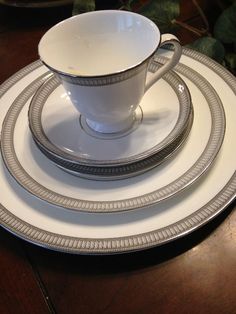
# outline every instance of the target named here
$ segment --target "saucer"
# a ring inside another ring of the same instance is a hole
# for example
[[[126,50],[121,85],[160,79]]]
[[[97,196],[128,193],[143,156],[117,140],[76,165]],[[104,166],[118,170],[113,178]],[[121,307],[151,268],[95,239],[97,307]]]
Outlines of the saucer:
[[[43,154],[37,153],[27,123],[27,112],[30,101],[19,99],[21,93],[34,80],[46,72],[46,68],[39,62],[31,64],[17,73],[3,84],[0,88],[0,122],[1,124],[13,102],[23,101],[24,105],[18,120],[15,132],[14,146],[18,162],[16,170],[22,167],[35,179],[41,182],[42,186],[47,186],[53,176],[56,189],[60,187],[60,180],[65,181],[60,191],[64,189],[67,180],[67,189],[72,193],[98,201],[116,199],[124,200],[134,196],[136,200],[137,210],[118,213],[100,213],[100,214],[72,211],[47,203],[28,193],[11,175],[0,157],[0,181],[1,191],[0,220],[1,226],[17,236],[30,242],[52,250],[77,254],[107,254],[137,251],[161,245],[187,235],[216,217],[236,198],[236,177],[235,156],[236,152],[235,137],[236,127],[235,123],[236,111],[235,103],[236,95],[236,84],[235,77],[224,68],[204,55],[183,47],[183,54],[177,70],[182,70],[186,65],[186,74],[181,74],[190,89],[194,108],[194,121],[191,131],[185,144],[176,156],[163,165],[135,178],[113,182],[95,182],[91,180],[85,180],[68,175],[52,165]],[[190,186],[191,181],[181,193],[149,207],[139,208],[141,200],[136,198],[144,194],[154,197],[153,191],[162,187],[175,179],[181,184],[179,177],[195,164],[205,149],[209,147],[209,142],[212,126],[212,120],[208,104],[210,99],[218,106],[222,102],[226,120],[224,141],[217,155],[209,170],[194,184]],[[163,56],[168,57],[171,53],[163,50]],[[75,186],[76,182],[80,182],[80,192]],[[84,182],[88,183],[86,196]],[[191,73],[193,80],[187,78]]]
[[[43,200],[50,204],[77,211],[97,213],[106,213],[135,210],[158,204],[163,201],[181,192],[199,179],[210,166],[216,157],[224,139],[225,125],[225,116],[221,101],[213,88],[200,74],[181,63],[178,68],[179,72],[184,74],[187,79],[187,85],[192,86],[192,99],[195,116],[191,130],[186,142],[175,156],[175,158],[169,160],[158,167],[138,176],[119,181],[99,182],[71,176],[53,165],[34,145],[28,125],[28,110],[31,97],[45,80],[45,75],[41,75],[34,78],[13,101],[4,119],[1,136],[1,150],[3,159],[8,170],[20,185],[34,196]]]
[[[92,166],[86,166],[69,162],[58,157],[52,154],[47,151],[34,139],[35,143],[41,152],[51,161],[57,166],[63,170],[73,175],[88,179],[105,181],[103,180],[115,180],[129,178],[133,176],[139,175],[159,165],[175,155],[179,150],[187,138],[192,126],[193,120],[193,111],[189,118],[187,126],[179,136],[169,145],[165,148],[159,153],[151,156],[140,161],[125,165],[111,166],[104,167]]]
[[[124,133],[104,134],[96,132],[89,128],[85,121],[74,107],[57,77],[53,76],[40,87],[33,98],[29,110],[29,123],[30,129],[35,140],[40,147],[55,159],[65,161],[68,169],[71,163],[72,171],[76,165],[82,165],[90,167],[90,172],[95,173],[97,168],[93,169],[94,166],[98,167],[125,166],[141,161],[145,159],[148,167],[147,158],[159,154],[159,162],[161,161],[161,157],[166,158],[175,148],[174,142],[179,145],[179,138],[183,134],[189,123],[190,114],[192,109],[191,100],[187,86],[179,76],[174,73],[170,72],[165,75],[163,79],[154,84],[144,96],[139,107],[136,111],[136,121],[131,129]],[[117,171],[121,175],[124,171],[123,172]],[[153,76],[150,72],[148,76]]]
[[[110,180],[128,178],[142,173],[153,168],[174,155],[185,141],[191,128],[193,116],[188,88],[181,78],[174,73],[170,72],[164,77],[164,81],[159,84],[155,84],[142,102],[142,118],[139,124],[121,137],[112,135],[110,137],[89,133],[78,123],[79,116],[56,77],[52,77],[43,84],[36,93],[31,102],[28,115],[30,128],[34,139],[40,150],[53,162],[62,169],[70,173],[84,178],[100,180]],[[156,94],[161,100],[162,106],[156,106]],[[170,97],[160,97],[162,93],[168,93]],[[150,116],[155,117],[150,120]],[[79,146],[81,151],[78,151]]]

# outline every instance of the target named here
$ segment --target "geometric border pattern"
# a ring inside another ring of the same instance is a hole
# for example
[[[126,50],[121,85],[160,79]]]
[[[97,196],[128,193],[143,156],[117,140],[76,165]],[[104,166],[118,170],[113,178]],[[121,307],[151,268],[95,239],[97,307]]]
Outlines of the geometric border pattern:
[[[194,213],[183,219],[169,226],[145,233],[123,237],[111,238],[102,238],[98,239],[88,238],[82,238],[67,236],[46,231],[38,228],[21,220],[10,212],[0,204],[0,221],[2,226],[19,237],[32,243],[52,250],[76,254],[111,254],[136,251],[146,249],[164,244],[170,242],[190,233],[202,226],[211,220],[221,212],[235,199],[236,193],[236,174],[235,172],[231,179],[223,189],[208,203]]]
[[[133,68],[125,71],[114,74],[108,75],[104,75],[100,77],[80,77],[64,74],[66,73],[61,73],[58,71],[52,68],[48,65],[45,62],[45,64],[58,78],[61,82],[65,81],[68,83],[76,85],[93,87],[94,86],[103,86],[110,85],[122,82],[129,79],[133,77],[144,70],[147,69],[149,61],[152,56],[149,57],[149,58],[140,64]]]

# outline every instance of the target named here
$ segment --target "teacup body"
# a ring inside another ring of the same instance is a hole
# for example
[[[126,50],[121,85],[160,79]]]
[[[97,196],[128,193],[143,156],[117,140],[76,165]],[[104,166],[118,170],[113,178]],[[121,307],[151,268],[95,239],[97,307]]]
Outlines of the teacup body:
[[[84,79],[71,78],[69,79],[60,75],[62,83],[71,99],[73,103],[81,114],[85,117],[88,125],[96,131],[106,133],[120,132],[121,130],[125,131],[131,126],[135,119],[135,111],[144,93],[147,67],[148,61],[136,68],[120,74],[98,78]]]
[[[59,77],[71,100],[78,110],[86,119],[88,125],[96,131],[106,133],[120,132],[130,127],[135,119],[135,111],[147,88],[152,84],[146,82],[146,76],[149,63],[162,41],[158,27],[151,21],[145,17],[135,13],[115,10],[105,10],[86,13],[68,19],[51,28],[43,37],[39,44],[39,54],[42,61]],[[176,64],[181,54],[180,51],[175,59]],[[172,62],[169,68],[174,66]]]

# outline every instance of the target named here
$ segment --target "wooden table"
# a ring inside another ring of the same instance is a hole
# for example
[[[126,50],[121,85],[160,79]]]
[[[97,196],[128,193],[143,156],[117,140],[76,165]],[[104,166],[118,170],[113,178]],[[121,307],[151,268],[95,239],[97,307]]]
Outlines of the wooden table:
[[[188,236],[167,245],[149,250],[130,254],[111,256],[76,256],[64,254],[47,250],[22,241],[1,228],[0,237],[0,313],[99,313],[169,313],[236,313],[236,210],[235,202],[219,216],[202,228]],[[33,11],[0,6],[0,83],[6,79],[24,66],[37,59],[37,45],[40,38],[47,29],[58,21],[70,15],[71,7]]]

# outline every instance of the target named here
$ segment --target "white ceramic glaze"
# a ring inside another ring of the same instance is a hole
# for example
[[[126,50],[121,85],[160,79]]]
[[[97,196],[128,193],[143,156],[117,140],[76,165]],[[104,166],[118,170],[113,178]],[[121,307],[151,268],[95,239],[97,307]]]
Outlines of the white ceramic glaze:
[[[168,33],[161,36],[158,27],[151,21],[145,17],[135,13],[115,10],[107,10],[85,13],[68,19],[51,28],[42,38],[39,44],[39,54],[42,61],[54,72],[59,76],[73,104],[86,119],[89,126],[96,131],[106,133],[115,133],[128,130],[135,121],[135,111],[145,92],[165,73],[176,65],[181,55],[181,47],[176,37]],[[158,47],[168,43],[174,44],[175,52],[173,56],[154,76],[151,80],[146,82],[147,69],[150,61]]]

